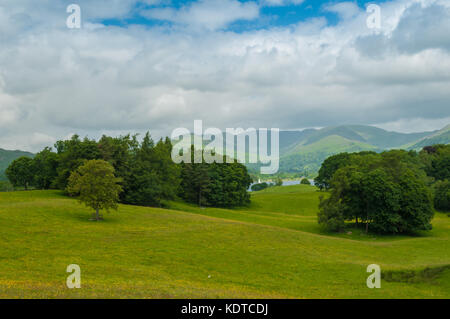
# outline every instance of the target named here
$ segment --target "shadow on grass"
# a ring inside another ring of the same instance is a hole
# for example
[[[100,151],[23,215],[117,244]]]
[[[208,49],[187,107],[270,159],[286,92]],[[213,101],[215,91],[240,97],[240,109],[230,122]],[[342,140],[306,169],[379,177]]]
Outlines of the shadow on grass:
[[[377,240],[382,241],[397,241],[410,239],[417,238],[421,238],[434,237],[433,233],[428,231],[412,232],[398,234],[378,233],[369,230],[367,234],[365,230],[365,225],[360,224],[358,227],[355,223],[347,223],[344,229],[338,232],[331,232],[326,230],[319,226],[318,231],[319,234],[327,236],[334,237],[356,240],[369,241],[373,241]]]
[[[422,270],[409,270],[387,271],[382,271],[382,278],[388,282],[414,283],[422,283],[437,284],[437,280],[442,276],[445,271],[450,271],[450,265],[442,265],[444,266],[432,267],[428,267]]]

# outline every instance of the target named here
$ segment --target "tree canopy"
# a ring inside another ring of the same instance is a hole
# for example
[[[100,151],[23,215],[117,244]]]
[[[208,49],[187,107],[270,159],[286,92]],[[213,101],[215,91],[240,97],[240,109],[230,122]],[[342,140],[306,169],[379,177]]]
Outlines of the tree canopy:
[[[367,230],[383,233],[405,233],[431,229],[431,220],[434,214],[432,207],[431,194],[426,184],[425,174],[420,168],[419,161],[416,153],[403,151],[390,151],[379,154],[369,154],[350,156],[348,163],[337,170],[330,181],[331,193],[329,199],[322,199],[320,204],[319,223],[329,230],[341,230],[347,221],[355,220],[356,224],[363,223]]]
[[[11,164],[9,169],[11,182],[17,187],[27,187],[32,186],[39,189],[55,188],[67,191],[71,174],[75,172],[88,161],[95,160],[103,160],[111,165],[122,189],[119,196],[120,203],[136,205],[161,207],[165,201],[180,198],[202,205],[211,206],[229,207],[243,205],[249,202],[249,196],[247,192],[251,179],[245,166],[236,162],[232,163],[194,164],[177,164],[172,161],[172,144],[170,138],[160,139],[156,144],[148,132],[140,142],[136,136],[127,135],[118,137],[103,136],[99,141],[86,138],[82,139],[75,134],[71,139],[56,142],[54,152],[51,148],[46,148],[37,154],[34,159],[21,159]]]
[[[24,156],[17,159],[12,162],[5,172],[9,180],[14,187],[24,187],[27,191],[27,188],[33,185],[34,176],[33,167],[33,159]]]
[[[89,160],[79,167],[70,175],[67,189],[70,194],[78,195],[79,201],[89,207],[95,210],[95,220],[100,220],[99,211],[104,209],[108,211],[111,209],[117,210],[119,198],[119,194],[123,188],[119,185],[120,179],[116,178],[114,174],[114,169],[112,165],[105,161],[101,160]]]

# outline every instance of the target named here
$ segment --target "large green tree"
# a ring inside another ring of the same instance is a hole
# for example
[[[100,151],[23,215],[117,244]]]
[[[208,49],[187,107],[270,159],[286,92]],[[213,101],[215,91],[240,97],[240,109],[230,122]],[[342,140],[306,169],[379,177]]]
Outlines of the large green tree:
[[[450,179],[450,145],[443,145],[439,144],[439,145],[428,146],[423,149],[420,153],[420,157],[425,167],[426,174],[436,180],[443,180]]]
[[[80,196],[79,197],[79,201],[95,211],[95,218],[98,222],[101,219],[99,211],[104,209],[108,211],[112,209],[118,210],[119,193],[123,190],[119,184],[120,180],[114,176],[114,167],[107,162],[102,160],[91,160],[86,162],[70,175],[68,185],[68,193]]]
[[[366,231],[370,230],[382,233],[405,233],[431,229],[431,221],[433,214],[430,193],[425,181],[425,175],[419,168],[415,153],[400,151],[392,151],[379,154],[374,154],[353,158],[350,165],[344,166],[336,171],[330,183],[332,190],[329,198],[321,200],[319,218],[319,223],[329,230],[341,230],[345,225],[345,221],[351,221],[355,220],[356,224],[361,223],[365,225]]]
[[[155,145],[149,133],[147,132],[131,161],[130,173],[126,178],[126,189],[124,195],[124,202],[131,204],[147,206],[161,206],[163,200],[174,199],[179,191],[180,179],[179,181],[180,171],[180,167],[172,161],[171,157],[172,145],[169,139],[161,140]]]
[[[201,151],[194,151],[192,147],[191,151],[192,163],[181,163],[182,168],[181,197],[190,202],[196,203],[201,206],[228,207],[234,207],[246,205],[250,202],[250,197],[248,190],[252,182],[252,180],[248,173],[247,168],[242,164],[235,161],[231,163],[227,163],[227,158],[223,155],[221,163],[206,163],[203,161],[196,163],[193,162],[195,152],[200,153]]]
[[[316,186],[321,189],[329,189],[331,180],[335,172],[340,168],[348,164],[351,155],[348,153],[341,153],[336,155],[328,157],[323,163],[321,167],[317,176],[314,181]]]
[[[26,157],[20,157],[12,162],[6,170],[6,175],[11,183],[15,187],[24,187],[26,191],[31,185],[32,187],[34,179],[33,164],[33,159]]]
[[[56,186],[61,189],[65,189],[68,183],[68,180],[72,172],[73,172],[87,160],[101,159],[101,155],[100,150],[96,141],[85,138],[81,140],[78,135],[73,135],[70,140],[60,141],[56,142],[55,146],[58,156],[58,166],[57,173],[58,175],[55,182]]]
[[[41,189],[47,189],[51,188],[54,184],[56,180],[57,176],[58,160],[58,156],[56,153],[52,152],[50,148],[46,148],[38,153],[36,155],[33,159],[33,164],[32,162],[34,177],[34,184],[36,188]]]
[[[434,202],[435,208],[444,211],[450,212],[450,183],[449,179],[444,181],[438,181],[434,186]]]

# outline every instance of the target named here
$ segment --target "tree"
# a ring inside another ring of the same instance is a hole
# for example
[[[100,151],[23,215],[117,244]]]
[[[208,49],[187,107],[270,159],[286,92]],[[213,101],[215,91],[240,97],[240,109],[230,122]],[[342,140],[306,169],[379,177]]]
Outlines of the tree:
[[[277,179],[276,177],[275,186],[279,186],[278,187],[283,185],[283,181],[279,176]]]
[[[189,202],[196,203],[201,206],[228,207],[234,207],[246,205],[250,202],[250,196],[248,189],[252,183],[252,179],[248,173],[246,166],[236,161],[228,164],[227,159],[224,155],[221,163],[206,163],[203,161],[200,163],[194,163],[194,153],[197,152],[197,157],[200,157],[197,150],[195,152],[192,146],[191,151],[191,163],[182,163],[181,184],[181,197]]]
[[[6,170],[6,175],[11,183],[15,187],[24,187],[26,191],[30,185],[32,187],[34,177],[33,172],[33,160],[28,157],[20,157],[12,162]]]
[[[434,202],[435,208],[444,211],[450,211],[450,183],[449,179],[444,181],[438,181],[434,186]]]
[[[179,181],[180,167],[173,162],[171,158],[172,145],[169,139],[161,140],[155,145],[149,133],[147,133],[132,159],[131,162],[130,174],[126,177],[124,198],[124,202],[130,204],[148,206],[162,206],[162,200],[167,200],[174,199],[179,191],[180,179]]]
[[[254,192],[260,191],[265,189],[269,187],[269,186],[266,182],[262,182],[264,183],[255,184],[251,186],[251,190]]]
[[[335,172],[342,167],[352,165],[353,162],[359,162],[365,158],[373,156],[377,154],[377,153],[370,151],[364,151],[357,153],[342,153],[331,156],[326,159],[323,163],[320,169],[317,177],[315,178],[314,183],[317,186],[322,190],[328,190],[331,186],[331,180]]]
[[[211,183],[210,173],[210,169],[209,164],[203,163],[182,163],[181,184],[181,195],[186,201],[198,204],[200,206],[207,206],[210,204],[207,199],[207,195],[210,191]],[[220,177],[216,176],[218,178],[217,181],[220,181]]]
[[[111,209],[118,210],[119,193],[123,190],[119,184],[120,180],[114,176],[114,167],[107,162],[102,160],[91,160],[86,162],[69,176],[68,191],[71,194],[78,194],[80,202],[95,210],[95,218],[98,222],[100,219],[99,211],[103,209],[107,210]]]
[[[348,153],[341,153],[336,155],[328,157],[323,163],[319,171],[318,175],[315,179],[315,183],[321,190],[330,188],[330,182],[335,172],[340,168],[348,164],[351,155]]]
[[[56,186],[60,189],[66,189],[70,175],[73,172],[87,160],[101,159],[100,151],[96,141],[85,138],[81,140],[78,135],[73,135],[70,140],[60,141],[56,142],[55,146],[58,156],[58,176],[55,182]]]
[[[41,189],[49,189],[54,183],[57,177],[58,157],[56,153],[52,152],[50,148],[46,148],[38,153],[36,155],[33,159],[33,163],[32,163],[34,174],[34,184],[36,188]]]
[[[405,233],[431,229],[431,220],[433,216],[430,193],[427,187],[424,174],[415,164],[415,154],[401,151],[392,151],[361,157],[355,157],[350,165],[342,167],[335,172],[330,182],[332,190],[329,199],[322,199],[320,204],[319,223],[331,230],[343,229],[345,221],[355,220],[357,225],[360,220],[364,225],[367,233],[369,229],[375,232],[386,233]]]
[[[242,164],[235,161],[232,163],[227,163],[225,156],[222,163],[205,164],[208,169],[210,181],[207,194],[205,195],[207,203],[211,206],[220,207],[235,207],[247,205],[250,201],[250,196],[248,189],[252,182],[246,167]]]
[[[311,185],[310,181],[306,178],[303,178],[300,183],[303,185]]]
[[[445,145],[437,144],[439,145],[427,146],[421,151],[419,155],[425,167],[426,174],[432,177],[436,180],[443,180],[450,179],[450,145]]]

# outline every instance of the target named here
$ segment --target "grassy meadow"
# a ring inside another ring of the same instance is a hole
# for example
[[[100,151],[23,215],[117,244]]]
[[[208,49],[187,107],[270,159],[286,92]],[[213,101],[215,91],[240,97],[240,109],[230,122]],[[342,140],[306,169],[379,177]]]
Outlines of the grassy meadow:
[[[168,209],[149,208],[121,205],[118,211],[106,214],[103,222],[88,221],[92,212],[73,199],[65,197],[56,191],[37,191],[0,193],[0,298],[450,298],[450,219],[446,214],[436,213],[431,232],[409,236],[385,236],[365,235],[358,228],[342,234],[332,235],[322,232],[317,223],[317,212],[320,193],[312,186],[297,185],[285,187],[276,187],[252,194],[252,203],[249,207],[233,210],[198,207],[180,202],[167,202]],[[370,264],[379,264],[387,280],[382,280],[382,289],[369,289],[366,285],[366,267]],[[81,268],[81,289],[67,289],[66,284],[66,266],[77,263]]]

